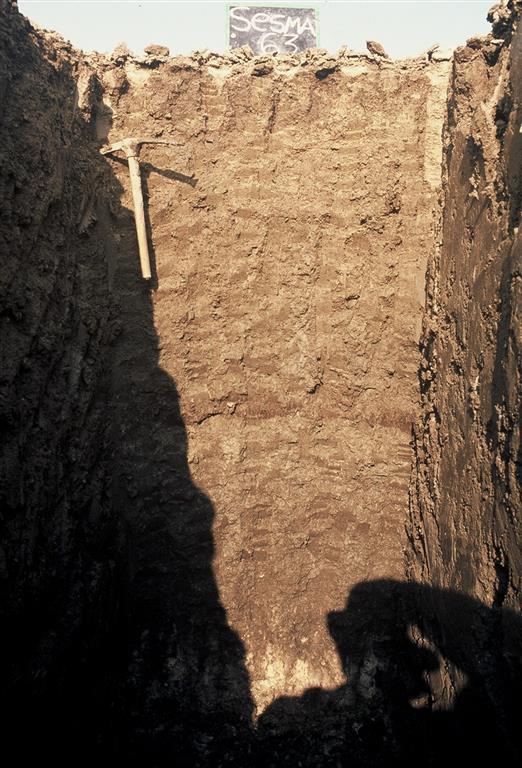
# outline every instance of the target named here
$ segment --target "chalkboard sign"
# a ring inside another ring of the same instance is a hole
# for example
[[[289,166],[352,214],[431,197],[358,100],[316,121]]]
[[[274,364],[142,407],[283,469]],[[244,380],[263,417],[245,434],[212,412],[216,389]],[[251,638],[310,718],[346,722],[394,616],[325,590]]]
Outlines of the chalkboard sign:
[[[228,6],[229,20],[229,43],[231,48],[237,48],[248,44],[256,55],[264,55],[276,53],[293,54],[317,46],[317,21],[315,9],[294,7]]]

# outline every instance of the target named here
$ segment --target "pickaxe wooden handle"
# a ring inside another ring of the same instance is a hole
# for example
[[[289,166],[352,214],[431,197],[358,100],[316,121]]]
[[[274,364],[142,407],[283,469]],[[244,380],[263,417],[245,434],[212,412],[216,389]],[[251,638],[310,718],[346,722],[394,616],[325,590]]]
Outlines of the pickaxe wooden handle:
[[[128,162],[138,243],[142,275],[144,279],[151,279],[151,270],[144,211],[143,195],[139,162],[139,150],[143,143],[176,145],[174,141],[170,140],[153,138],[127,138],[99,150],[104,155],[118,151],[124,152]]]

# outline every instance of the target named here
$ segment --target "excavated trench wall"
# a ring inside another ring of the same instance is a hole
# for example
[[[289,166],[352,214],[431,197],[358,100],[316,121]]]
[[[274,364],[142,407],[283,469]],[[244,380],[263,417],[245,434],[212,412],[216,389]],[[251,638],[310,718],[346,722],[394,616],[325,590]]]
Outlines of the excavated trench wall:
[[[405,743],[403,720],[420,733],[408,702],[420,693],[402,692],[406,636],[419,647],[440,648],[430,695],[448,709],[466,683],[481,677],[446,640],[455,631],[467,642],[472,619],[494,628],[468,645],[489,664],[489,678],[514,675],[520,559],[517,501],[518,400],[517,231],[520,200],[520,34],[510,43],[513,14],[497,24],[496,36],[460,49],[453,62],[421,59],[394,63],[367,56],[311,52],[299,58],[253,59],[246,53],[169,58],[157,47],[139,60],[121,48],[110,57],[81,55],[57,36],[36,32],[3,0],[0,75],[2,291],[2,593],[5,693],[15,724],[52,741],[59,725],[87,749],[96,742],[144,763],[186,753],[187,765],[220,764],[258,714],[268,729],[296,717],[301,734],[316,717],[319,736],[302,765],[328,765],[323,712],[356,712],[346,744],[360,750],[362,765],[386,764],[362,743],[386,727]],[[101,157],[99,147],[129,136],[171,139],[175,146],[144,145],[140,153],[154,273],[150,286],[140,276],[127,166],[121,155]],[[511,702],[488,682],[483,695],[505,712]],[[429,609],[440,632],[418,621],[419,607]],[[373,726],[365,731],[357,714],[373,707]],[[427,273],[428,312],[422,328]],[[490,651],[502,632],[500,653]]]
[[[422,339],[421,381],[423,412],[415,431],[415,465],[412,477],[411,576],[454,594],[471,598],[460,619],[450,619],[455,632],[462,631],[468,642],[468,657],[477,659],[467,670],[467,677],[481,675],[486,694],[497,713],[515,708],[520,684],[521,627],[519,617],[522,573],[520,400],[521,394],[521,246],[519,230],[521,200],[522,136],[521,132],[522,36],[520,28],[511,29],[512,18],[498,19],[493,31],[511,43],[499,55],[490,48],[472,45],[455,52],[444,138],[444,205],[440,248],[429,260],[427,279],[427,314]],[[456,654],[457,673],[449,664],[448,675],[457,686],[462,685],[462,667]],[[448,620],[448,610],[442,590],[432,607]],[[451,685],[439,685],[441,701],[451,697]],[[491,660],[481,672],[475,667],[486,658]]]
[[[113,291],[126,290],[129,299],[121,300],[125,331],[116,352],[115,380],[124,428],[145,424],[149,434],[129,452],[122,433],[122,472],[133,481],[120,500],[135,535],[136,555],[148,571],[166,566],[196,535],[214,538],[214,552],[198,554],[188,567],[212,566],[227,619],[244,643],[254,701],[261,710],[279,694],[300,693],[311,686],[330,686],[343,680],[336,648],[325,623],[328,613],[342,608],[350,588],[359,581],[381,577],[404,578],[411,428],[419,401],[417,376],[426,262],[435,247],[444,112],[450,62],[379,63],[364,57],[339,60],[317,55],[294,61],[185,60],[106,63],[100,74],[112,123],[107,142],[132,134],[171,138],[178,146],[144,145],[142,150],[157,287],[151,293],[152,317],[141,315],[132,296],[141,290],[134,233],[128,222],[115,223],[114,233],[121,238]],[[172,502],[168,461],[172,443],[169,402],[156,398],[136,356],[146,347],[142,323],[153,324],[157,336],[159,369],[175,384],[188,437],[187,454],[191,480],[207,497],[210,514],[194,512],[194,503]],[[109,159],[124,190],[123,208],[131,207],[126,165]],[[188,520],[209,530],[183,530]]]
[[[416,436],[416,491],[413,497],[414,518],[418,527],[416,576],[439,585],[469,593],[492,605],[515,605],[521,589],[520,530],[517,525],[520,479],[520,422],[520,242],[518,233],[521,199],[521,149],[522,33],[516,30],[509,50],[498,56],[470,47],[459,50],[455,56],[444,139],[444,207],[441,248],[429,260],[427,287],[428,305],[422,340],[423,352],[421,371],[423,414]]]
[[[111,499],[109,416],[107,412],[109,349],[119,330],[107,273],[108,232],[101,225],[86,238],[84,232],[89,196],[104,173],[86,116],[78,104],[76,84],[81,68],[81,58],[60,37],[36,33],[8,2],[0,4],[0,269],[1,291],[0,324],[0,421],[1,443],[0,482],[0,552],[1,678],[4,744],[12,740],[18,752],[77,742],[84,734],[101,733],[110,720],[106,685],[114,669],[110,648],[117,625],[126,574],[123,527],[114,515]]]

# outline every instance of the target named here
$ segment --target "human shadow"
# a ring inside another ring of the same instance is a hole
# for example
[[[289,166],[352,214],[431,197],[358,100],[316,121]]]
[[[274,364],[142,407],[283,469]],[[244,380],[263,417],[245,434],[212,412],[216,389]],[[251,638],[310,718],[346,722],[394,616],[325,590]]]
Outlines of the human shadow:
[[[522,685],[521,665],[522,623],[519,615],[507,609],[490,609],[479,601],[456,592],[415,583],[381,580],[360,583],[350,591],[345,610],[328,614],[327,625],[336,645],[347,683],[334,690],[309,689],[300,698],[280,698],[265,711],[259,723],[260,765],[345,766],[398,766],[423,764],[433,766],[463,761],[493,761],[515,766],[521,755],[518,709]]]

